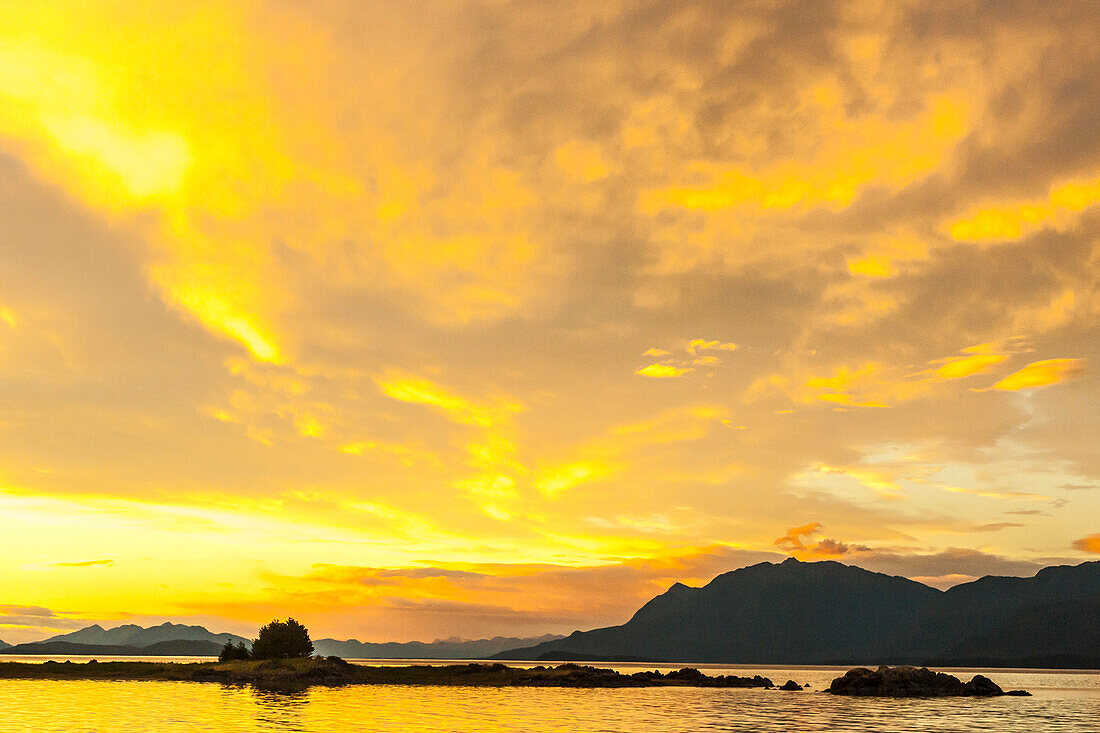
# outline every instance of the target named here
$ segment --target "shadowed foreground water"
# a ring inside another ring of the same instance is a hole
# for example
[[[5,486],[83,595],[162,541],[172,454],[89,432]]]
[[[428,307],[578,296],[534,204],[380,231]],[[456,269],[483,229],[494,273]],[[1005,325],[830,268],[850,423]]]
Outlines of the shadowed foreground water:
[[[372,686],[317,688],[292,695],[204,683],[0,680],[0,730],[10,733],[148,731],[249,733],[263,731],[290,731],[336,733],[348,731],[540,731],[557,732],[786,731],[797,730],[958,732],[963,731],[1066,731],[1096,733],[1100,728],[1100,675],[1064,673],[991,673],[995,680],[1032,688],[1035,698],[906,700],[839,698],[819,692],[785,692],[767,690],[671,688],[633,689],[482,688]],[[833,669],[774,669],[773,680],[790,676],[819,690],[837,673]]]

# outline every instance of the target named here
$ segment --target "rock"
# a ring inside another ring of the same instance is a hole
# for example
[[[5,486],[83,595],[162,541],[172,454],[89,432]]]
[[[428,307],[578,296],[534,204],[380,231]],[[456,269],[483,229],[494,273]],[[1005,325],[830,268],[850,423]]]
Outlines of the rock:
[[[928,669],[905,666],[893,667],[881,666],[876,670],[861,668],[851,669],[843,676],[833,680],[828,690],[831,694],[865,696],[911,697],[978,696],[998,696],[1006,694],[999,686],[983,675],[975,675],[970,682],[964,683],[953,675],[934,672]]]
[[[803,686],[797,683],[792,680],[789,680],[778,688],[781,690],[788,691],[799,691],[803,689]]]
[[[1003,695],[1004,691],[990,679],[982,675],[975,675],[970,682],[964,685],[969,694],[977,696],[992,696]]]
[[[1031,696],[1031,693],[1024,690],[1012,690],[1004,692],[1004,695],[1009,696]]]

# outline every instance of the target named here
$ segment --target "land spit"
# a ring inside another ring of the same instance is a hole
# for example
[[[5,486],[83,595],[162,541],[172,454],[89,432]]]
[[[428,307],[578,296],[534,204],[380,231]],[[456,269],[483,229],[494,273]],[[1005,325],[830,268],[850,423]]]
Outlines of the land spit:
[[[0,664],[0,679],[31,679],[213,682],[227,684],[247,684],[267,688],[296,688],[363,684],[384,685],[440,685],[444,686],[617,688],[671,686],[741,688],[774,688],[772,681],[763,676],[743,677],[728,675],[708,676],[691,667],[671,672],[647,671],[623,674],[614,670],[570,663],[554,667],[538,666],[531,668],[510,667],[499,663],[491,664],[376,666],[352,664],[335,657],[324,658],[194,663],[155,662],[48,662],[37,664],[9,662]]]

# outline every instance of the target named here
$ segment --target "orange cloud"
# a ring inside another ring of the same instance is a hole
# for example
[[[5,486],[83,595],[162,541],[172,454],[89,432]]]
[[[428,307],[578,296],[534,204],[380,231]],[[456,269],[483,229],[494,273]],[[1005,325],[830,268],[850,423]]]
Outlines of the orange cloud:
[[[1011,374],[993,385],[993,389],[1008,391],[1019,391],[1052,385],[1067,381],[1080,375],[1085,370],[1086,359],[1061,358],[1034,362]]]
[[[807,540],[822,529],[822,525],[817,522],[812,522],[808,524],[798,527],[788,528],[787,533],[774,541],[774,545],[785,550],[805,550],[806,546],[803,541],[803,537]]]
[[[1072,546],[1076,549],[1086,552],[1100,554],[1100,534],[1095,534],[1073,541]]]
[[[784,536],[775,540],[774,545],[792,554],[800,556],[819,559],[824,558],[839,558],[854,552],[870,552],[872,548],[862,545],[852,545],[832,539],[826,538],[814,543],[808,542],[824,528],[818,521],[799,527],[789,528]]]

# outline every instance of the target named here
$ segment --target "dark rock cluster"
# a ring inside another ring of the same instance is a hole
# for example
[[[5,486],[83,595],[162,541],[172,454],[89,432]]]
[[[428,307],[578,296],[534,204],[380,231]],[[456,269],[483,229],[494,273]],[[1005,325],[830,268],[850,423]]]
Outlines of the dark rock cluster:
[[[627,675],[611,670],[567,662],[555,668],[539,666],[519,673],[517,683],[522,684],[585,687],[690,686],[695,687],[750,688],[771,688],[775,686],[769,678],[758,675],[751,677],[741,677],[733,675],[723,675],[709,676],[694,668],[685,668],[665,673],[656,670],[637,672]]]
[[[976,675],[966,684],[953,675],[910,666],[895,667],[881,666],[876,670],[861,668],[851,669],[844,675],[833,680],[827,692],[839,695],[900,697],[932,697],[965,696],[988,697],[1009,694],[1020,694],[1020,692],[1006,693],[993,681],[982,675]]]

